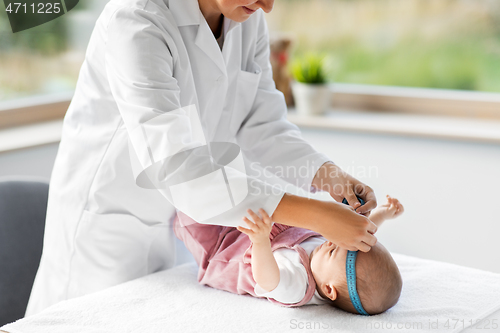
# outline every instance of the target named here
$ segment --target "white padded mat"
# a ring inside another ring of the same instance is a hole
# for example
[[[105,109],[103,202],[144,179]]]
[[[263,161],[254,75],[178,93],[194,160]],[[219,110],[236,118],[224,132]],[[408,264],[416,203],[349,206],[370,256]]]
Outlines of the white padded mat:
[[[196,281],[197,268],[192,262],[126,283],[97,293],[57,304],[38,314],[0,328],[10,333],[64,333],[163,332],[324,332],[328,331],[343,332],[382,332],[386,331],[425,332],[459,332],[500,309],[500,275],[470,268],[394,254],[403,276],[404,286],[399,303],[384,314],[368,317],[350,314],[325,306],[308,306],[294,309],[280,307],[262,299],[232,294],[200,285]],[[482,332],[499,332],[499,328],[493,329],[491,321],[487,330],[484,321],[479,326]]]

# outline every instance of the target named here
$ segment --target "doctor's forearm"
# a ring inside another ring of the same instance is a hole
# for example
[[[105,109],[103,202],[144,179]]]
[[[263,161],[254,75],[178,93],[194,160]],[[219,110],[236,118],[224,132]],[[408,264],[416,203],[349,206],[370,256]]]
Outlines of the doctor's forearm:
[[[272,221],[286,225],[303,228],[319,232],[317,225],[311,216],[311,212],[318,203],[318,200],[310,199],[303,197],[285,193],[282,199],[276,208],[272,216]]]
[[[317,232],[333,243],[353,251],[359,250],[366,252],[376,243],[376,239],[373,235],[376,231],[377,227],[369,219],[362,215],[355,212],[352,207],[337,202],[316,200],[293,195],[286,193],[276,208],[272,216],[272,221],[283,224],[308,229]]]

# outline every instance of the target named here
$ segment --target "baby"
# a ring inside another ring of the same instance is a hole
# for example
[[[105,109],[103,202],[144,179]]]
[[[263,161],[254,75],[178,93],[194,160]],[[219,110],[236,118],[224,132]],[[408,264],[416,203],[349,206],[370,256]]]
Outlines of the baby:
[[[402,281],[398,268],[388,251],[379,242],[368,252],[354,252],[338,247],[315,232],[274,223],[265,211],[260,209],[261,218],[252,211],[248,210],[253,222],[245,217],[248,228],[239,227],[235,228],[200,224],[196,223],[180,212],[175,222],[175,233],[186,245],[195,258],[200,267],[198,277],[199,282],[215,288],[239,294],[248,294],[258,297],[266,297],[271,301],[284,306],[299,306],[309,304],[329,304],[352,313],[369,314],[377,314],[385,311],[397,303],[401,291]],[[387,196],[387,203],[373,210],[369,217],[378,227],[387,219],[394,218],[402,214],[404,209],[397,199]]]

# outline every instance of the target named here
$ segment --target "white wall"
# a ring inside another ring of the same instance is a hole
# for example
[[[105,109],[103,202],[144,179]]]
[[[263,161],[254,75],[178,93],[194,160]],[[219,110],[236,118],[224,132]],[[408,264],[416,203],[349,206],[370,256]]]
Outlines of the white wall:
[[[0,153],[0,177],[5,176],[34,176],[49,180],[52,169],[59,144],[51,144],[38,147],[3,153]]]
[[[500,273],[500,265],[498,243],[500,232],[500,219],[498,209],[500,182],[500,145],[494,145],[367,134],[304,130],[302,135],[319,150],[329,155],[337,164],[346,169],[370,186],[375,190],[379,203],[383,203],[386,193],[396,197],[402,202],[405,208],[405,214],[398,219],[387,221],[377,232],[378,239],[391,251],[429,259],[433,259],[492,271]],[[378,169],[378,174],[373,171],[371,176],[362,176],[362,170],[372,168]]]

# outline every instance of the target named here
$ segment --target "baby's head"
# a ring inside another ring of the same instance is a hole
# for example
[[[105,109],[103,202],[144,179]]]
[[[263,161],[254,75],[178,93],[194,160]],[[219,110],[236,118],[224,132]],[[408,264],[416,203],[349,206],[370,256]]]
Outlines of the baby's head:
[[[392,257],[385,247],[378,243],[367,253],[359,251],[357,257],[355,265],[356,273],[356,287],[362,306],[368,314],[375,314],[382,313],[396,304],[399,298],[402,287],[402,279],[398,268]],[[310,266],[319,292],[322,297],[331,299],[333,306],[352,313],[358,313],[351,302],[347,286],[346,265],[347,249],[338,247],[332,243],[327,241],[315,248],[310,257]]]

